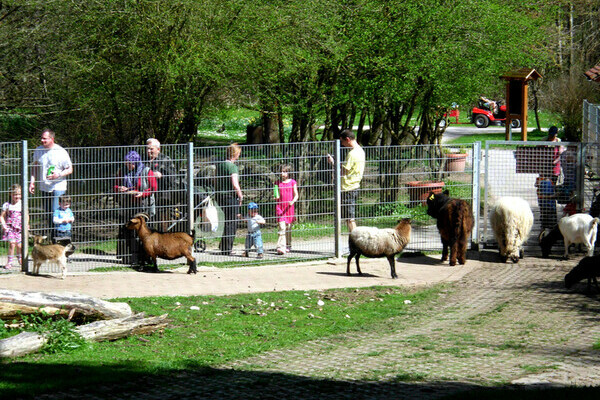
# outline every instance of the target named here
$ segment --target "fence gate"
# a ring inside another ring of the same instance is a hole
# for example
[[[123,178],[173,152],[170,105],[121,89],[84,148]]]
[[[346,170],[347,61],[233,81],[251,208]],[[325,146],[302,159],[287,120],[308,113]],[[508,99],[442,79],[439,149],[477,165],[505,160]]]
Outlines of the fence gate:
[[[534,214],[534,223],[530,237],[525,247],[534,254],[539,254],[538,235],[543,229],[550,228],[566,213],[565,207],[571,202],[578,212],[585,212],[590,203],[591,182],[585,174],[584,151],[585,145],[581,143],[551,142],[487,141],[485,150],[484,193],[483,212],[480,233],[481,243],[489,247],[497,245],[489,223],[490,207],[501,197],[510,196],[522,198],[528,202]],[[556,177],[558,170],[553,162],[556,154],[560,154],[559,158],[563,173]]]

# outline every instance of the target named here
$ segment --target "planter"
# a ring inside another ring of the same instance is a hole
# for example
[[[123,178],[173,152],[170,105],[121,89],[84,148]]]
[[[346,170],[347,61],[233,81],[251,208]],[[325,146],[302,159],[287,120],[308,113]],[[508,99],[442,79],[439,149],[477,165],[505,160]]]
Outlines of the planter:
[[[446,160],[445,171],[450,172],[462,172],[465,170],[467,154],[465,153],[447,153],[446,156]]]
[[[409,182],[406,182],[406,186],[408,187],[409,201],[408,207],[415,207],[420,204],[425,204],[428,195],[431,191],[437,194],[441,193],[445,184],[445,183],[441,181],[437,182],[425,181],[413,181]]]

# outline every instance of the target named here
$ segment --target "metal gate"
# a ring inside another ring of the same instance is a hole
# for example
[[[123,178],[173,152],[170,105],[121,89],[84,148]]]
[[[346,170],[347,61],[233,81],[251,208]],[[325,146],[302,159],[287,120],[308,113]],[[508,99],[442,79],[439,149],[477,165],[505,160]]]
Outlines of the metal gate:
[[[539,254],[538,236],[541,231],[556,224],[559,219],[567,214],[569,204],[578,212],[588,212],[594,195],[594,189],[598,188],[598,157],[600,149],[598,143],[536,142],[505,141],[488,141],[485,148],[484,161],[484,198],[482,209],[480,240],[484,246],[495,246],[495,240],[489,224],[489,214],[491,206],[501,197],[512,196],[525,199],[531,207],[534,215],[534,226],[525,247],[535,254]],[[562,177],[556,178],[553,160],[556,153],[560,153],[559,158],[562,169]],[[548,190],[553,191],[555,198],[550,200]],[[553,184],[544,185],[549,179]]]

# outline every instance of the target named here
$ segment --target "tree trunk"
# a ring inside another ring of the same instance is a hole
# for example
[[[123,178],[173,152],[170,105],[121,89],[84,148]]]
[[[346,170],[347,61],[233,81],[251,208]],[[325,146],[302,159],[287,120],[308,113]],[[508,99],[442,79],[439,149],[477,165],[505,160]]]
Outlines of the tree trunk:
[[[280,139],[279,130],[277,119],[277,115],[271,112],[263,112],[262,115],[263,124],[263,128],[262,143],[280,143]]]
[[[98,321],[77,327],[74,330],[86,340],[91,341],[100,341],[113,340],[132,335],[146,334],[167,327],[167,314],[155,317],[144,318],[145,314],[141,313],[127,317],[102,321]],[[0,359],[7,358],[18,357],[38,351],[44,346],[47,341],[46,335],[37,333],[28,332],[24,332],[20,334],[6,339],[0,340]]]
[[[294,115],[292,123],[292,134],[290,138],[290,142],[301,142],[314,141],[316,140],[314,127],[313,118],[309,113],[304,113],[300,115]]]
[[[54,310],[65,310],[66,314],[73,312],[75,316],[80,316],[89,319],[107,319],[128,317],[132,315],[132,311],[129,305],[125,303],[109,302],[89,296],[78,294],[60,294],[36,292],[28,292],[0,289],[0,319],[11,319],[18,318],[18,311],[25,313],[35,313],[44,310],[50,312]]]

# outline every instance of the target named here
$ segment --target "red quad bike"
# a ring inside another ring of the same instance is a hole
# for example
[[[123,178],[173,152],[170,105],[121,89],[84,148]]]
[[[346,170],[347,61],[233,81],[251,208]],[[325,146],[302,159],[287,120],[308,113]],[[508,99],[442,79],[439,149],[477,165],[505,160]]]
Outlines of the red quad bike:
[[[500,102],[496,102],[499,111],[495,114],[486,106],[482,100],[479,100],[478,106],[473,108],[471,112],[471,122],[478,128],[485,128],[492,125],[504,126],[506,119],[506,113],[507,107]],[[511,122],[511,128],[517,128],[521,126],[521,121],[517,119],[513,119]]]

